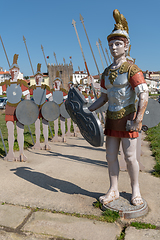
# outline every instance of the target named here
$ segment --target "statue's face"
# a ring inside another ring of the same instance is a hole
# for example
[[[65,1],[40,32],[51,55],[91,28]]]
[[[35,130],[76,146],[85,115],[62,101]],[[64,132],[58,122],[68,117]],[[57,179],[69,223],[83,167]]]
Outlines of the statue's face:
[[[16,80],[18,78],[19,70],[18,68],[14,68],[10,70],[10,72],[12,80]]]
[[[55,86],[55,90],[60,90],[61,82],[60,80],[55,80],[54,84]]]
[[[122,56],[123,54],[125,57],[125,52],[127,51],[128,47],[128,45],[125,46],[124,41],[116,39],[115,40],[111,40],[109,43],[109,47],[111,54],[114,58],[118,58]]]
[[[37,85],[41,85],[42,79],[43,81],[43,76],[38,74],[38,75],[35,76],[35,80]]]

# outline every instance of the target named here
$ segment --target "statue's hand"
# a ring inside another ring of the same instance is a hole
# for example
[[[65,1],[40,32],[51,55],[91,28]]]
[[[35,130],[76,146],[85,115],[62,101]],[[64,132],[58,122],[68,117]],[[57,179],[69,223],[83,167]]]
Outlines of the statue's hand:
[[[133,120],[127,120],[126,127],[126,131],[137,131],[137,132],[141,131],[142,127],[142,122],[141,121]]]

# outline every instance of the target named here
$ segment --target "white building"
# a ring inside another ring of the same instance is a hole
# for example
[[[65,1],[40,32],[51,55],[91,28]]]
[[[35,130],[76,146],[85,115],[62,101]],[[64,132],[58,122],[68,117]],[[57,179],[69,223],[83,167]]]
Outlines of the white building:
[[[80,84],[80,80],[83,79],[89,75],[85,72],[83,71],[75,71],[73,74],[73,83],[76,84]]]

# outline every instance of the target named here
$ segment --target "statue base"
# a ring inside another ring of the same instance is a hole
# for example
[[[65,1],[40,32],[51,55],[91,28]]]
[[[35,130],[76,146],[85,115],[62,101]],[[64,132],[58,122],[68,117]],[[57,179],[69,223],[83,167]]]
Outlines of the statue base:
[[[132,205],[131,202],[131,194],[125,192],[121,192],[120,195],[119,199],[113,201],[105,205],[103,205],[102,210],[110,209],[110,210],[119,212],[120,217],[126,219],[130,219],[140,217],[147,214],[148,212],[148,207],[147,203],[143,198],[143,204],[136,206]]]

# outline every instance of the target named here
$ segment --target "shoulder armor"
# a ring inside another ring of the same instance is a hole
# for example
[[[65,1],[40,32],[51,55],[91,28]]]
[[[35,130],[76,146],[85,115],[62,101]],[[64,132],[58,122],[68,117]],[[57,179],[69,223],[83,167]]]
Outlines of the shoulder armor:
[[[26,81],[19,79],[17,81],[17,86],[19,83],[21,87],[23,85],[28,88],[29,87]]]
[[[62,88],[60,88],[60,92],[61,91],[67,94],[68,94],[68,91],[66,89]]]
[[[28,88],[30,89],[34,89],[32,90],[36,89],[36,85],[32,85]]]
[[[120,67],[119,72],[121,74],[128,72],[128,71],[132,64],[128,62],[124,62]]]
[[[133,77],[136,73],[141,72],[143,71],[137,66],[138,65],[133,64],[130,69],[130,72],[129,77]]]

